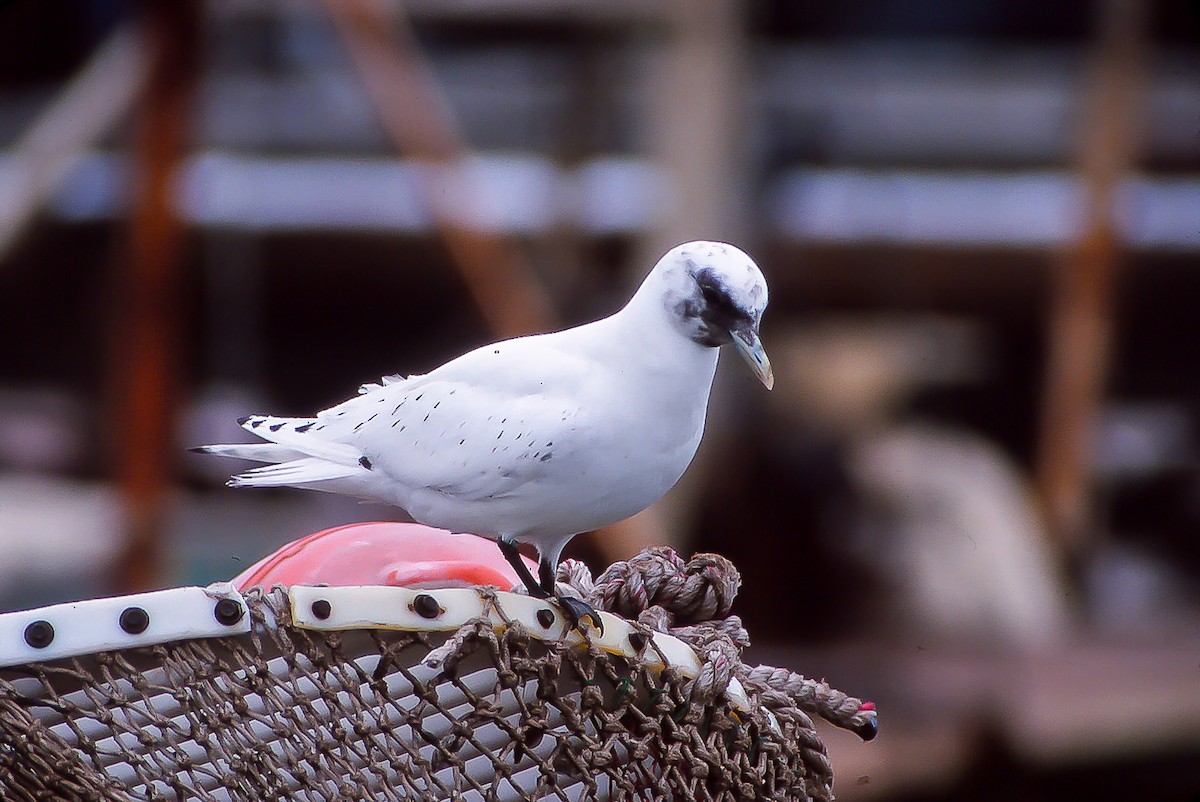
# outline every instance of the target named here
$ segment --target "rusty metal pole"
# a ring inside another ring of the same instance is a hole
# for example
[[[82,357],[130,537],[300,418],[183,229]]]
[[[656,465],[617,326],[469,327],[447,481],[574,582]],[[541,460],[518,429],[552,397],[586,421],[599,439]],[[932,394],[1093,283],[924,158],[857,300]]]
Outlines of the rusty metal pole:
[[[116,478],[124,508],[124,541],[111,578],[118,592],[134,592],[161,584],[161,544],[167,485],[172,461],[170,453],[178,367],[179,279],[184,230],[175,210],[180,167],[187,145],[191,105],[199,60],[200,5],[196,0],[146,0],[139,8],[152,63],[136,128],[133,159],[133,189],[129,238],[116,265],[114,354],[110,373]]]
[[[1110,365],[1113,335],[1114,293],[1122,246],[1115,222],[1116,197],[1122,181],[1130,172],[1135,161],[1139,94],[1148,11],[1142,0],[1106,0],[1100,7],[1100,30],[1084,108],[1079,174],[1083,202],[1081,229],[1060,258],[1056,278],[1057,284],[1049,319],[1049,346],[1036,477],[1051,531],[1070,563],[1087,545],[1088,531],[1095,524],[1091,500],[1090,449]]]
[[[492,333],[508,338],[552,329],[557,321],[549,298],[533,270],[510,243],[500,236],[456,219],[454,213],[470,203],[470,187],[463,186],[461,174],[471,153],[448,103],[421,52],[404,10],[373,0],[324,0],[324,7],[342,40],[386,134],[397,150],[432,167],[421,186],[442,239],[473,300]],[[446,203],[440,197],[448,190],[457,196]]]

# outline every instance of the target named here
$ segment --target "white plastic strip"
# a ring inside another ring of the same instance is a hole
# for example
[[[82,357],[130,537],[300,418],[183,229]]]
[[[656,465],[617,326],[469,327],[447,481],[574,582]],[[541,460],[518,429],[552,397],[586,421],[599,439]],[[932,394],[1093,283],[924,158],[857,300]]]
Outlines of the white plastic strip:
[[[533,637],[545,641],[565,640],[569,645],[584,646],[584,638],[576,631],[568,631],[563,615],[552,602],[506,592],[495,593],[499,610],[488,608],[485,598],[473,588],[417,589],[389,586],[362,586],[328,587],[293,586],[289,591],[294,625],[304,629],[327,631],[374,629],[413,631],[452,631],[475,618],[486,617],[497,630],[507,626],[505,619],[520,622]],[[702,662],[692,648],[672,635],[652,633],[653,646],[647,646],[642,658],[652,668],[674,667],[689,679],[698,676]],[[636,658],[639,649],[634,646],[642,634],[623,619],[602,610],[603,636],[590,629],[589,642],[605,651],[628,658]],[[745,711],[751,708],[741,684],[732,679],[725,692],[734,706]]]
[[[172,641],[249,633],[251,624],[243,597],[228,582],[204,587],[187,587],[123,596],[79,601],[34,609],[0,614],[0,667],[72,657],[113,650],[154,645]]]

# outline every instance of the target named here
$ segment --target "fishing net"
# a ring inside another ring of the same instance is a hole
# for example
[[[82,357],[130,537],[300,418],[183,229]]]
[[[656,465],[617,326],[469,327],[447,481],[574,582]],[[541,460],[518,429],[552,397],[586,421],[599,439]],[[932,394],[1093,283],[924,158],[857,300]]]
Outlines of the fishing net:
[[[567,561],[558,574],[564,588],[604,610],[605,634],[587,639],[570,632],[549,603],[488,588],[447,589],[282,587],[238,593],[228,586],[98,600],[0,616],[0,715],[0,800],[233,800],[832,799],[832,771],[810,713],[870,737],[876,729],[873,706],[785,670],[743,665],[739,655],[749,638],[729,607],[739,582],[732,564],[711,554],[685,562],[668,549],[651,549],[593,579],[584,565]]]

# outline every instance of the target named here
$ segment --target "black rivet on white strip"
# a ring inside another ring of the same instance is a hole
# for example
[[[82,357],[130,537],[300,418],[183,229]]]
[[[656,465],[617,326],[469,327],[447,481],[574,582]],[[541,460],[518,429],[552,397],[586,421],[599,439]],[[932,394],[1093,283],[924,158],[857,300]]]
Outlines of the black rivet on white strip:
[[[538,623],[544,628],[549,629],[553,624],[555,620],[555,616],[553,611],[546,608],[542,608],[537,611],[536,616]]]
[[[312,602],[310,609],[313,615],[320,620],[325,620],[329,618],[332,612],[331,603],[327,600],[323,599],[319,599]]]
[[[135,606],[131,606],[122,611],[119,618],[119,625],[124,632],[135,635],[143,633],[148,627],[150,620],[149,614],[143,608]]]
[[[235,600],[230,598],[223,598],[216,603],[214,610],[214,616],[218,622],[226,626],[232,626],[242,619],[245,613],[244,607]]]
[[[428,594],[420,594],[413,598],[411,608],[420,616],[427,619],[432,619],[437,617],[442,614],[443,609],[434,597]]]
[[[53,627],[48,621],[42,620],[37,620],[28,624],[24,631],[24,639],[29,646],[36,649],[41,649],[45,648],[51,644],[55,636],[55,632]]]

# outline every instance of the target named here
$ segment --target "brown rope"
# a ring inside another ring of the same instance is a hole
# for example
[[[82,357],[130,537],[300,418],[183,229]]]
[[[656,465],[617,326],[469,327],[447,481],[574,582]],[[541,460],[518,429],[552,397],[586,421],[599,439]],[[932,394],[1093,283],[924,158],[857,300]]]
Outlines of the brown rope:
[[[879,731],[875,705],[850,696],[821,681],[811,680],[789,670],[762,666],[752,669],[740,664],[741,649],[750,645],[749,637],[739,617],[728,614],[741,583],[737,569],[726,559],[716,554],[698,554],[686,562],[670,547],[652,547],[627,561],[615,563],[594,580],[584,564],[570,559],[559,566],[557,580],[564,589],[595,605],[641,623],[655,631],[672,634],[691,645],[702,657],[704,668],[689,690],[710,701],[726,688],[729,678],[735,675],[749,690],[782,693],[798,711],[818,716],[869,741]],[[801,723],[808,718],[794,717]]]
[[[63,739],[43,727],[18,699],[0,695],[0,775],[7,778],[0,786],[0,799],[12,799],[21,802],[39,802],[50,799],[72,802],[87,800],[111,800],[121,802],[132,799],[114,783],[91,770]],[[11,796],[2,792],[11,790]]]
[[[627,561],[613,564],[595,580],[595,593],[588,596],[588,601],[628,619],[636,619],[641,612],[651,606],[658,605],[670,611],[677,626],[726,618],[741,583],[737,569],[726,559],[714,554],[700,554],[685,563],[671,547],[658,546],[647,549]],[[571,565],[565,572],[560,567],[559,582],[580,576],[577,565]],[[586,592],[586,588],[577,588],[581,592]]]
[[[797,746],[810,778],[805,790],[811,799],[832,800],[833,772],[824,745],[809,714],[815,714],[840,727],[850,729],[868,741],[878,732],[875,708],[822,682],[814,681],[787,670],[761,666],[751,669],[741,664],[741,650],[751,643],[739,617],[728,614],[740,585],[740,575],[729,560],[714,554],[700,554],[685,562],[670,547],[653,547],[625,562],[612,565],[594,580],[584,564],[568,559],[559,568],[557,579],[564,589],[597,606],[633,620],[651,630],[671,634],[692,646],[702,658],[701,674],[684,686],[689,698],[700,704],[711,704],[723,693],[731,678],[738,677],[754,702],[773,713],[789,741]]]
[[[752,669],[744,667],[739,677],[744,686],[758,690],[768,689],[782,693],[789,697],[798,708],[817,715],[829,722],[858,734],[866,740],[873,738],[877,731],[877,719],[874,706],[834,688],[823,681],[810,680],[801,675],[786,669],[760,665]]]

